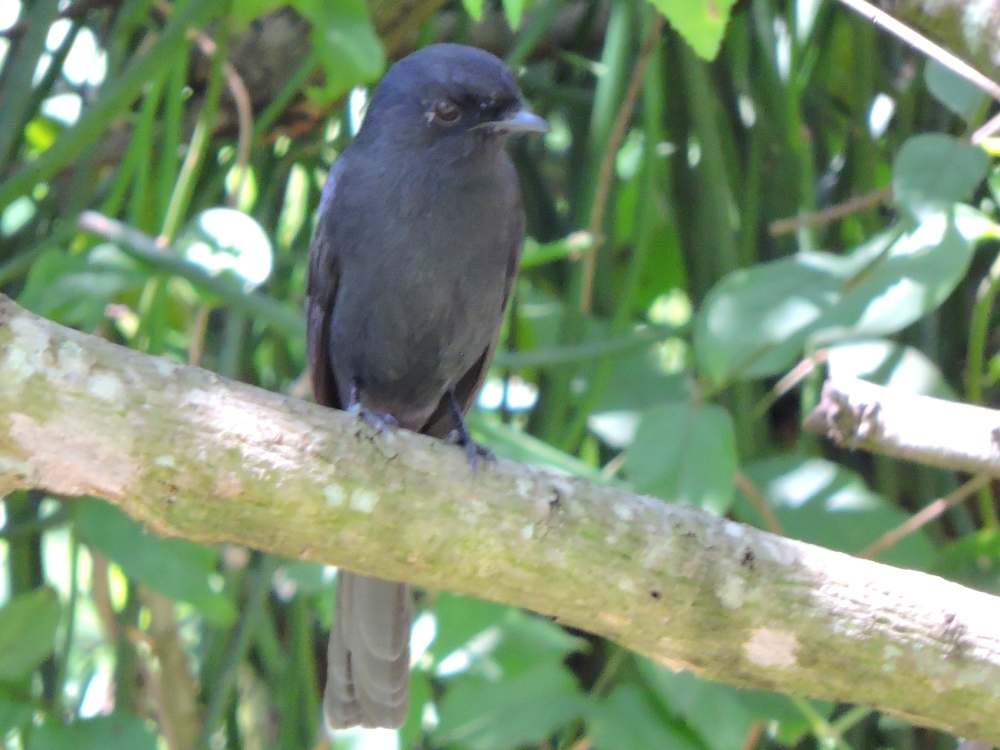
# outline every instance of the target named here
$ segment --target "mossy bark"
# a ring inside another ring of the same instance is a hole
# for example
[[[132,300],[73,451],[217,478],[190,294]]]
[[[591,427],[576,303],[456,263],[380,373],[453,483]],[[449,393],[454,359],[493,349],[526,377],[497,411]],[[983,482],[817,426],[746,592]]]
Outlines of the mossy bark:
[[[122,348],[38,318],[0,295],[0,494],[33,486],[64,495],[96,495],[106,498],[157,532],[211,544],[228,542],[529,608],[570,625],[606,636],[673,669],[690,669],[707,678],[813,697],[867,704],[961,736],[1000,741],[1000,599],[922,573],[901,570],[772,535],[686,507],[502,460],[471,474],[461,449],[403,431],[375,437],[346,415]]]

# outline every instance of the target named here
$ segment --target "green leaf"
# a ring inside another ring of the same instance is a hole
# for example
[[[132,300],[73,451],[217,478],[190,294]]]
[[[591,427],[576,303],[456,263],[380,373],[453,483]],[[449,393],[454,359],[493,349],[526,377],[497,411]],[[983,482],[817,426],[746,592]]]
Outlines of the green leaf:
[[[441,745],[457,744],[470,750],[505,750],[539,742],[567,723],[584,715],[588,707],[588,700],[578,691],[575,677],[559,663],[544,663],[514,679],[493,682],[477,676],[465,675],[449,680],[447,692],[439,708],[440,723],[433,734],[435,743]]]
[[[729,750],[742,746],[751,724],[757,719],[740,700],[736,689],[698,679],[690,673],[672,673],[645,659],[636,659],[639,669],[644,678],[659,694],[669,708],[683,718],[701,737],[710,750]]]
[[[690,727],[695,730],[711,750],[728,750],[742,746],[752,723],[762,721],[779,723],[778,731],[782,744],[792,745],[811,725],[787,696],[767,691],[744,690],[700,679],[689,673],[673,673],[646,659],[637,658],[636,663],[642,677],[657,693],[671,711],[684,718]],[[832,712],[833,704],[818,704],[817,709],[826,717]]]
[[[229,598],[213,589],[211,583],[216,571],[218,552],[186,540],[162,538],[148,531],[113,506],[101,500],[89,498],[78,501],[76,512],[77,525],[83,539],[118,564],[126,575],[171,598],[189,603],[216,626],[226,626],[235,621],[236,610]]]
[[[512,30],[516,31],[520,26],[525,4],[525,0],[503,0],[502,5],[509,24]]]
[[[0,697],[0,737],[4,737],[13,729],[23,726],[31,720],[34,712],[34,707],[30,704],[11,700],[5,697]]]
[[[933,572],[966,585],[991,593],[1000,593],[1000,529],[983,529],[947,544],[939,550],[937,558],[932,568]]]
[[[54,650],[55,635],[60,621],[61,608],[56,592],[46,586],[33,591],[18,595],[9,601],[0,610],[0,681],[13,682],[31,675]]]
[[[291,585],[295,591],[307,594],[315,594],[325,590],[334,588],[334,578],[326,573],[325,566],[315,563],[297,560],[286,560],[276,570],[274,576],[276,588],[285,585]]]
[[[675,30],[681,35],[700,57],[709,61],[714,60],[719,51],[731,10],[736,0],[722,0],[715,2],[708,0],[651,0],[652,4],[665,16]]]
[[[484,0],[462,0],[462,4],[468,14],[477,22],[482,20],[482,16],[484,4]]]
[[[971,123],[979,114],[987,98],[986,94],[974,84],[953,72],[936,61],[932,59],[927,61],[924,70],[925,81],[929,90],[935,98],[956,114]]]
[[[997,234],[997,226],[984,215],[960,203],[945,212],[931,214],[911,232],[890,231],[877,236],[844,257],[824,252],[802,252],[787,258],[742,269],[724,278],[708,295],[695,320],[694,337],[698,367],[713,383],[722,384],[734,377],[754,378],[777,374],[788,368],[804,351],[846,340],[883,335],[901,330],[941,304],[964,277],[977,242]]]
[[[577,458],[558,449],[475,408],[467,416],[467,423],[474,438],[496,452],[500,456],[521,462],[546,465],[559,469],[567,473],[597,482],[605,482],[599,471],[581,461]]]
[[[88,254],[72,255],[60,249],[46,250],[33,264],[26,283],[18,297],[18,302],[33,312],[66,325],[92,331],[106,319],[106,306],[128,290],[140,288],[150,275],[138,267],[112,245],[104,243],[93,248]]]
[[[750,690],[744,689],[737,691],[740,700],[758,720],[768,722],[772,726],[777,725],[774,732],[774,741],[780,745],[793,748],[804,735],[812,730],[812,723],[791,700],[787,695],[760,690]],[[809,701],[814,709],[825,719],[832,715],[834,707],[833,702]]]
[[[312,22],[311,41],[313,49],[319,53],[321,64],[326,75],[325,87],[310,90],[310,97],[319,104],[328,104],[346,93],[355,85],[374,82],[383,71],[385,64],[385,55],[379,39],[371,23],[364,0],[298,0],[295,7]]]
[[[577,258],[592,245],[592,238],[585,232],[575,232],[561,239],[542,244],[530,237],[525,238],[520,264],[521,271],[548,264],[555,261],[570,258]]]
[[[984,149],[943,133],[927,133],[912,137],[906,141],[897,155],[894,166],[893,192],[895,202],[919,219],[923,220],[956,202],[966,200],[978,184],[985,178],[990,161]]]
[[[67,726],[57,720],[50,718],[43,724],[32,732],[27,750],[156,750],[157,746],[156,736],[141,719],[134,715],[122,713],[114,713],[110,715],[74,722]]]
[[[299,3],[294,0],[290,2],[286,0],[241,0],[232,4],[229,17],[234,29],[238,31],[246,28],[252,20],[269,13],[279,8],[290,5],[298,10]]]
[[[583,639],[572,635],[550,619],[525,610],[509,607],[500,625],[501,638],[492,656],[508,680],[532,669],[543,663],[562,664],[566,656],[572,652],[588,650],[587,642]]]
[[[674,402],[662,405],[645,413],[626,456],[626,465],[629,478],[637,491],[656,495],[670,501],[689,503],[721,514],[726,512],[732,499],[736,460],[735,442],[731,417],[725,409],[717,405]]]
[[[26,144],[33,157],[41,154],[54,144],[57,138],[65,129],[62,124],[44,116],[40,116],[32,119],[25,127],[24,135]]]
[[[743,470],[768,501],[786,536],[844,552],[856,553],[908,519],[908,515],[894,507],[880,495],[868,489],[863,480],[851,471],[825,459],[792,455],[786,455],[747,464]],[[904,538],[894,546],[877,557],[880,561],[904,567],[925,569],[933,555],[933,547],[924,532],[917,532]],[[763,519],[743,495],[739,494],[734,505],[734,516],[744,522],[762,526]]]
[[[192,264],[201,268],[210,275],[231,274],[239,281],[245,291],[250,292],[265,282],[270,275],[273,267],[273,249],[267,233],[255,219],[242,211],[224,207],[212,207],[201,212],[186,225],[174,244],[175,250]]]
[[[435,601],[432,608],[437,625],[435,638],[429,650],[439,664],[458,650],[465,650],[471,666],[477,659],[488,659],[495,672],[498,668],[508,680],[545,662],[560,664],[568,653],[586,649],[586,641],[571,635],[550,620],[520,609],[473,598],[443,592]]]
[[[408,715],[404,726],[399,729],[399,748],[413,748],[422,747],[420,740],[423,733],[423,720],[424,708],[427,703],[432,702],[431,686],[427,674],[416,669],[411,671],[410,680],[410,703]]]
[[[439,661],[457,649],[466,645],[471,639],[490,627],[497,626],[505,615],[509,607],[484,600],[443,592],[433,600],[432,608],[436,621],[436,634],[430,650]]]
[[[935,363],[917,349],[887,340],[881,339],[846,343],[829,348],[827,356],[828,377],[835,380],[848,377],[860,378],[902,392],[952,400],[956,399],[956,395]]]
[[[638,688],[632,685],[618,685],[607,698],[593,706],[587,718],[588,734],[592,737],[595,750],[650,750],[654,748],[674,750],[702,750],[703,745],[684,726],[674,722],[656,708]],[[741,747],[736,743],[725,750]]]

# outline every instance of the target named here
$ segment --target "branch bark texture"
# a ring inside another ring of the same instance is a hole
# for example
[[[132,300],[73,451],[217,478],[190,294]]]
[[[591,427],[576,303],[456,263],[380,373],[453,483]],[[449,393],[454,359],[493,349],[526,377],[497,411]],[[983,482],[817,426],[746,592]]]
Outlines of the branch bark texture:
[[[340,565],[365,573],[468,594],[528,608],[610,638],[669,667],[738,685],[868,704],[959,735],[1000,743],[1000,600],[932,576],[861,560],[717,518],[698,510],[500,460],[471,474],[460,449],[404,431],[375,437],[346,415],[118,347],[40,319],[0,296],[0,493],[37,486],[62,495],[101,495],[161,534],[181,536],[206,544],[233,542],[292,557]]]
[[[978,406],[902,392],[854,378],[840,378],[824,382],[820,402],[806,418],[804,427],[846,447],[857,448],[933,466],[975,474],[982,473],[1000,475],[1000,411]]]

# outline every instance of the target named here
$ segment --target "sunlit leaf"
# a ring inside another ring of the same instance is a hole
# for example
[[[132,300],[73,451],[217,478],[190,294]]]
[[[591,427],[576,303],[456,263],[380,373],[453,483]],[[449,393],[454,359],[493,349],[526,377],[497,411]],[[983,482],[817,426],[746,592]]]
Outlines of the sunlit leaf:
[[[566,258],[579,258],[581,254],[591,246],[592,238],[585,232],[575,232],[562,239],[542,244],[530,237],[525,239],[520,265],[522,271]]]
[[[676,402],[655,407],[644,414],[634,439],[627,453],[626,466],[629,478],[637,491],[656,495],[670,501],[689,503],[721,514],[727,510],[732,498],[736,459],[735,441],[731,416],[719,405]]]
[[[973,189],[985,178],[989,165],[989,157],[983,149],[968,142],[942,133],[927,133],[912,137],[905,142],[895,159],[893,186],[894,200],[921,221],[956,202],[968,199]]]
[[[513,607],[443,592],[434,602],[432,610],[436,618],[437,632],[430,650],[444,673],[451,674],[476,666],[477,660],[488,659],[492,668],[509,679],[544,662],[560,663],[570,652],[586,650],[586,642],[572,635],[549,619]],[[473,671],[485,671],[476,667]]]
[[[188,224],[177,241],[177,249],[193,264],[199,266],[210,274],[231,273],[240,279],[246,291],[251,291],[268,279],[273,267],[273,250],[269,237],[257,221],[242,211],[220,207],[204,210]]]
[[[956,114],[971,123],[980,112],[988,97],[981,89],[971,82],[953,72],[933,59],[928,59],[925,65],[924,72],[925,81],[929,90],[935,98]]]
[[[505,750],[539,742],[556,730],[585,713],[589,705],[587,699],[579,692],[574,676],[562,664],[544,663],[512,680],[493,682],[483,678],[469,675],[455,678],[449,682],[448,690],[439,708],[440,724],[432,735],[440,745],[455,744],[473,750]]]
[[[903,329],[944,302],[964,276],[978,241],[998,234],[996,225],[981,213],[959,203],[947,211],[931,214],[910,232],[900,234],[890,231],[874,238],[844,257],[824,252],[806,252],[732,273],[713,288],[695,318],[695,348],[699,369],[714,382],[721,383],[734,377],[751,378],[781,373],[808,348],[854,339],[885,335]]]
[[[653,4],[667,19],[673,27],[695,51],[699,56],[707,60],[713,60],[718,53],[725,31],[731,10],[736,0],[722,0],[715,2],[708,0],[688,0],[681,2],[674,0],[650,0]]]
[[[525,4],[525,0],[503,0],[502,5],[507,19],[511,29],[516,30],[520,27]]]
[[[462,0],[462,4],[466,11],[474,20],[479,21],[481,20],[484,6],[484,0]]]
[[[846,468],[821,458],[790,455],[750,463],[743,467],[746,474],[766,499],[787,536],[849,553],[857,553],[890,530],[902,524],[909,516],[887,502],[885,498],[869,489],[860,477]],[[879,561],[901,566],[922,569],[928,566],[933,553],[933,547],[925,534],[919,531],[905,537],[893,547],[879,554]],[[763,519],[741,492],[733,506],[737,519],[763,526]]]
[[[35,117],[25,127],[25,141],[32,153],[36,155],[40,154],[52,146],[56,139],[64,129],[61,124],[47,117]]]
[[[21,196],[10,203],[0,214],[0,235],[11,236],[22,230],[37,214],[37,207],[34,200],[27,196]]]
[[[725,750],[742,746],[754,722],[777,723],[777,736],[783,744],[792,745],[811,726],[799,710],[787,696],[773,692],[741,689],[701,679],[688,672],[674,673],[646,659],[636,658],[636,664],[645,681],[656,691],[670,711],[683,718],[711,750]],[[827,716],[833,711],[833,704],[817,702],[815,708],[822,715]]]
[[[916,348],[881,339],[845,343],[831,347],[827,351],[827,365],[829,377],[834,380],[847,377],[859,378],[891,388],[895,391],[955,400],[956,395],[935,363]]]

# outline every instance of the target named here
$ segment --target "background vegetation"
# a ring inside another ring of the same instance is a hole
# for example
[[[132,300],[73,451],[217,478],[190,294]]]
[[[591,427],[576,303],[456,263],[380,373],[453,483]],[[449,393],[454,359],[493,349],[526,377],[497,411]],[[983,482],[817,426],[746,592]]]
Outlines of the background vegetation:
[[[361,0],[300,0],[273,14],[273,3],[224,0],[0,0],[0,290],[42,315],[120,343],[270,388],[303,395],[303,298],[309,240],[324,175],[359,124],[366,95],[389,59],[438,38],[486,45],[517,68],[526,97],[554,126],[547,138],[514,142],[531,235],[495,365],[472,420],[477,436],[498,452],[706,509],[828,547],[856,554],[962,480],[951,473],[835,450],[799,430],[799,414],[816,401],[824,369],[912,391],[986,404],[1000,379],[992,305],[1000,280],[995,261],[1000,178],[989,151],[966,140],[990,109],[979,91],[831,2],[628,0],[524,0],[364,4]],[[312,748],[325,746],[318,709],[335,581],[333,571],[235,548],[213,549],[152,536],[108,504],[26,492],[4,499],[0,624],[0,734],[9,748]],[[858,707],[730,688],[672,673],[600,639],[568,631],[529,613],[442,592],[423,592],[414,629],[413,704],[400,747],[749,750],[756,747],[949,748],[955,739]],[[878,554],[881,561],[931,571],[992,592],[1000,585],[1000,521],[989,489]],[[335,743],[392,746],[396,735],[356,732]],[[853,199],[853,209],[834,221],[819,211]]]

